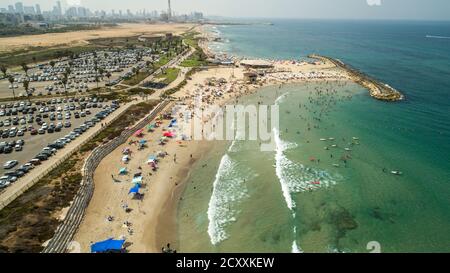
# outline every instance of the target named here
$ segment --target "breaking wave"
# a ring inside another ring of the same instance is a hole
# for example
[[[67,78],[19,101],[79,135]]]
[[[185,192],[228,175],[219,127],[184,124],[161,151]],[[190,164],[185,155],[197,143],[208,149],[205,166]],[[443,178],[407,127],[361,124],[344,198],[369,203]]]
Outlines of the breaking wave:
[[[230,237],[225,228],[231,223],[236,221],[236,217],[239,212],[236,208],[241,201],[248,197],[248,191],[245,185],[245,182],[257,176],[251,169],[240,165],[227,154],[222,157],[213,185],[213,191],[210,199],[207,213],[209,222],[208,227],[208,233],[212,244],[216,245]]]

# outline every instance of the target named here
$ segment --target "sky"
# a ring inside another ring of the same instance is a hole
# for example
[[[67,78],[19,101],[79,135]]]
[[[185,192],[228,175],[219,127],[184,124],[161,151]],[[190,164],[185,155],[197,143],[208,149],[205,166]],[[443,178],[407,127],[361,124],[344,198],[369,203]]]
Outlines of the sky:
[[[172,0],[172,10],[178,13],[189,13],[193,11],[201,11],[210,16],[241,17],[278,18],[309,18],[332,19],[382,19],[405,20],[450,20],[450,0]],[[61,0],[71,3],[80,4],[93,10],[103,10],[107,11],[123,9],[129,9],[133,11],[145,9],[149,11],[154,10],[167,10],[167,0]],[[20,0],[26,5],[40,3],[42,10],[48,10],[55,4],[57,0]],[[14,4],[18,0],[0,0],[0,7],[5,7],[10,4]]]

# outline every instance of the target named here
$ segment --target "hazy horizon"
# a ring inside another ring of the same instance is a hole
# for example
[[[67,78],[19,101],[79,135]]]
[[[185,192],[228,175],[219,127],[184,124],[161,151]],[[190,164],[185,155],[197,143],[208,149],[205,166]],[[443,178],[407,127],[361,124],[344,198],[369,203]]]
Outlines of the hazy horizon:
[[[207,16],[214,16],[238,18],[267,18],[290,19],[360,19],[383,20],[450,20],[450,0],[432,0],[428,1],[416,0],[267,0],[263,3],[259,0],[208,0],[172,0],[172,11],[178,14],[188,13],[192,11],[201,11]],[[141,10],[151,11],[155,10],[159,11],[167,10],[167,0],[129,0],[125,2],[118,0],[61,0],[62,3],[66,2],[70,4],[80,4],[92,10],[103,10],[110,12],[113,8],[116,12],[129,9],[133,11]],[[25,5],[40,4],[42,10],[50,10],[57,0],[21,0]],[[19,0],[0,0],[0,6],[14,5]]]

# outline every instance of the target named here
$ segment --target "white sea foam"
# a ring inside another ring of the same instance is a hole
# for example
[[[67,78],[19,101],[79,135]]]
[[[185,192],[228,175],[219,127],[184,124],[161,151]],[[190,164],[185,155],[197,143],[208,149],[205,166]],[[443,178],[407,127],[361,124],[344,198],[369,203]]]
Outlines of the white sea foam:
[[[303,252],[298,246],[296,242],[296,240],[294,240],[292,245],[292,249],[291,252],[294,253],[303,253]]]
[[[290,93],[284,93],[275,100],[275,104],[279,105],[280,104],[283,102],[284,102],[284,100],[288,95]]]
[[[297,144],[283,141],[280,137],[279,131],[274,128],[274,136],[276,147],[275,160],[276,174],[279,180],[285,200],[289,209],[295,208],[296,204],[292,197],[292,194],[327,187],[336,183],[335,179],[331,175],[324,171],[306,167],[299,163],[294,162],[288,158],[285,154],[287,150],[294,148]]]
[[[229,238],[229,235],[226,231],[226,227],[231,223],[236,221],[238,212],[240,212],[235,208],[243,199],[248,197],[248,192],[244,182],[256,177],[256,175],[251,169],[241,166],[226,153],[222,158],[213,185],[213,190],[207,213],[209,222],[208,229],[208,233],[212,244],[215,245]]]
[[[426,35],[426,38],[439,39],[450,39],[450,37],[446,36],[442,36],[430,35]]]
[[[294,162],[287,157],[284,153],[288,150],[296,147],[296,143],[291,143],[284,141],[280,138],[280,132],[275,128],[273,129],[276,147],[275,158],[275,162],[276,174],[280,183],[283,195],[285,199],[287,206],[292,212],[294,221],[297,215],[294,210],[296,204],[293,198],[293,194],[309,190],[315,190],[323,187],[327,187],[336,183],[336,181],[327,172],[306,167],[299,163]],[[297,244],[296,240],[293,241],[291,252],[296,253],[301,253],[303,252]],[[293,232],[294,238],[296,238],[296,228],[294,225]],[[317,180],[321,184],[316,184]]]
[[[294,253],[304,253],[302,249],[298,246],[296,240],[294,240],[292,246],[291,252]],[[295,225],[293,230],[294,236],[294,238],[296,238],[297,232],[296,233],[296,229]],[[295,217],[295,212],[294,214],[294,219]]]

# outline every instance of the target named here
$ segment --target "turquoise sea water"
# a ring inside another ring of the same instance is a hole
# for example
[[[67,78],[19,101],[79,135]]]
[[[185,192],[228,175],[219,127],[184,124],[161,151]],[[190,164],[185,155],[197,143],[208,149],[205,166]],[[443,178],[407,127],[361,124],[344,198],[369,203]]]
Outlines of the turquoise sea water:
[[[430,36],[450,37],[450,23],[439,22],[311,21],[280,20],[271,25],[226,26],[217,28],[225,42],[213,45],[219,50],[240,56],[285,59],[300,59],[311,53],[317,53],[338,58],[400,90],[406,95],[406,101],[398,103],[384,103],[370,98],[367,91],[355,84],[319,83],[264,88],[240,102],[247,103],[279,104],[280,110],[280,132],[275,152],[261,152],[257,142],[244,141],[218,145],[196,165],[189,178],[189,182],[179,209],[179,249],[185,252],[289,252],[301,250],[308,252],[326,252],[330,251],[367,252],[366,246],[369,241],[378,241],[385,252],[450,252],[450,39],[430,38]],[[397,176],[390,174],[390,170],[402,170],[403,176]]]

